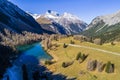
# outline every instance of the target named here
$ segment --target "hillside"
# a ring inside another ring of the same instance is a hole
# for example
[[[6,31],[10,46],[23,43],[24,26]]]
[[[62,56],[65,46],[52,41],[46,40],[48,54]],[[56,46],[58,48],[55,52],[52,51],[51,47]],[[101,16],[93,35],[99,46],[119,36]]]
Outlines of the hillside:
[[[3,77],[4,72],[5,74],[6,69],[12,65],[11,60],[15,60],[19,54],[16,54],[19,52],[16,50],[16,46],[21,45],[29,44],[39,41],[41,41],[41,34],[46,33],[54,33],[43,29],[42,28],[40,25],[40,24],[37,23],[33,17],[28,14],[12,3],[7,0],[0,0],[0,61],[1,59],[0,66],[0,78]]]
[[[103,42],[118,41],[120,40],[119,36],[120,37],[119,31],[120,33],[120,12],[119,12],[112,14],[103,16],[95,17],[97,18],[93,19],[93,21],[89,24],[87,29],[83,32],[81,32],[81,34],[95,38],[99,38],[98,37],[102,39],[103,41]]]
[[[43,32],[48,33],[52,33],[52,32],[45,30],[41,28],[40,24],[37,23],[34,18],[22,10],[18,7],[12,3],[6,0],[0,0],[0,30],[1,34],[4,30],[4,29],[8,29],[10,31],[18,33],[22,33],[24,31],[32,32],[37,33],[45,33]]]

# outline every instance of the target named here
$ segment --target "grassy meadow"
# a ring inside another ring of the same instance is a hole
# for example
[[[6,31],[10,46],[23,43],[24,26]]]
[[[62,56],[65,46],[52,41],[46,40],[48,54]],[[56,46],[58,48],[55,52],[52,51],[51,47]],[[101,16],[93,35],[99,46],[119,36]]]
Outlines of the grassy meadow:
[[[69,46],[67,48],[63,48],[63,44],[59,44],[60,45],[55,49],[57,50],[48,50],[48,53],[53,54],[56,59],[56,63],[55,63],[51,65],[46,65],[48,69],[54,72],[54,74],[60,73],[65,75],[69,77],[70,78],[74,78],[75,76],[76,80],[120,80],[120,56],[119,56],[112,54],[107,53],[95,50],[88,49],[84,48],[81,48]],[[117,41],[115,46],[114,44],[114,46],[109,43],[102,45],[97,45],[92,43],[86,42],[82,42],[75,40],[72,37],[61,39],[57,41],[52,41],[53,44],[56,43],[58,44],[59,43],[63,43],[70,44],[70,42],[72,39],[75,43],[75,45],[87,46],[90,47],[97,48],[109,51],[120,53],[120,43],[117,43]],[[108,63],[106,62],[110,61],[115,64],[115,69],[114,73],[109,73],[109,74],[105,72],[105,70],[102,72],[98,72],[97,69],[94,71],[88,71],[87,68],[87,63],[90,59],[93,60],[101,61],[105,63]],[[79,52],[86,54],[90,54],[89,55],[84,62],[80,64],[77,60],[75,60],[76,57]],[[62,63],[69,61],[74,61],[74,62],[71,66],[64,68],[62,67]],[[84,74],[80,74],[80,72],[84,72]]]

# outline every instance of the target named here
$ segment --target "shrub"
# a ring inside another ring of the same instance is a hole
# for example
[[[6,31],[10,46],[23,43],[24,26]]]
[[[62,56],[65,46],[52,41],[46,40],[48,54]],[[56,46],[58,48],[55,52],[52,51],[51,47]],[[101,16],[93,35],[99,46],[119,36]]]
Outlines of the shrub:
[[[63,47],[63,48],[67,48],[68,44],[67,46],[64,42]]]
[[[75,42],[71,40],[70,43],[71,44],[75,44]]]
[[[62,63],[62,67],[65,68],[73,64],[75,62],[72,61],[70,62],[64,62]]]
[[[112,64],[109,60],[106,65],[106,67],[105,72],[109,73],[113,73],[114,71],[114,64]]]
[[[46,60],[45,63],[45,65],[50,65],[54,63],[54,62],[50,60]]]
[[[77,59],[78,61],[81,56],[81,52],[79,52],[76,57],[76,61]]]
[[[80,58],[81,59],[80,63],[84,61],[88,56],[89,55],[82,54]]]
[[[112,43],[110,44],[114,46],[116,44],[114,42],[110,42]]]
[[[76,57],[76,60],[80,60],[79,61],[81,64],[88,56],[89,55],[81,54],[81,52],[79,52]]]

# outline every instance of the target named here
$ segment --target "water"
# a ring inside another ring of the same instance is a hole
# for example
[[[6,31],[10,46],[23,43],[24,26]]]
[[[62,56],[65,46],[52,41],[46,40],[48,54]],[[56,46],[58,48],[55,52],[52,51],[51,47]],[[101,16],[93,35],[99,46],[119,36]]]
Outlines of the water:
[[[36,43],[31,45],[31,46],[28,45],[30,48],[28,48],[29,49],[23,52],[23,54],[25,54],[25,55],[30,55],[30,56],[33,56],[36,57],[37,59],[39,59],[39,60],[49,60],[52,59],[52,57],[44,51],[44,49],[42,47],[40,43]],[[25,46],[25,47],[27,47]],[[31,47],[32,46],[32,47]]]
[[[29,80],[32,80],[32,73],[40,63],[38,62],[41,60],[49,60],[53,58],[48,54],[45,52],[40,43],[34,43],[36,44],[29,45],[28,44],[26,48],[26,46],[21,46],[17,48],[22,51],[22,53],[19,58],[18,58],[13,62],[13,66],[10,68],[8,68],[4,76],[5,76],[3,80],[7,80],[6,77],[9,76],[10,80],[23,80],[22,75],[23,75],[22,72],[22,68],[21,67],[24,63],[26,65],[29,76],[28,74],[29,78]]]

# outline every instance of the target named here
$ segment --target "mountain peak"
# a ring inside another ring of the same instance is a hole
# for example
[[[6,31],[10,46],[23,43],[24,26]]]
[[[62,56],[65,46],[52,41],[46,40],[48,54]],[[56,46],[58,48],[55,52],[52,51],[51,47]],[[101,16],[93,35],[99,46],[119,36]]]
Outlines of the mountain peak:
[[[98,17],[105,22],[105,24],[109,25],[113,25],[119,23],[120,21],[120,11],[118,11],[112,14],[105,15],[101,16]]]
[[[36,19],[38,23],[42,25],[42,28],[47,29],[49,32],[49,30],[59,34],[59,33],[64,34],[77,34],[84,30],[85,30],[85,29],[87,26],[87,24],[79,19],[77,16],[71,14],[66,12],[62,14],[62,15],[55,11],[50,10],[49,9],[46,13],[41,15],[41,17],[40,17],[37,19]],[[50,22],[48,23],[46,25],[46,22]]]
[[[68,19],[72,19],[77,20],[75,19],[80,20],[78,17],[69,13],[65,12],[63,15],[63,17]]]

